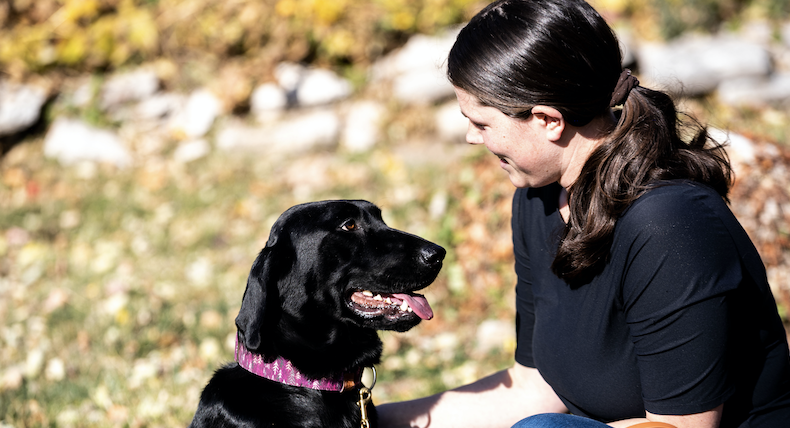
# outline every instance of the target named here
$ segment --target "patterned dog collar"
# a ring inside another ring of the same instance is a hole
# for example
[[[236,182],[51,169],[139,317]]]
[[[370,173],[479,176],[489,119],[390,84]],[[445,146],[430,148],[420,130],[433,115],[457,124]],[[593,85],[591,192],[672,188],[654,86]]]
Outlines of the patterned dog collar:
[[[301,373],[290,361],[280,357],[269,363],[265,362],[263,355],[252,352],[240,343],[237,335],[235,349],[235,359],[242,368],[255,375],[274,381],[293,386],[304,387],[317,390],[339,392],[352,389],[361,384],[363,368],[359,367],[354,372],[341,372],[319,379],[312,379]]]

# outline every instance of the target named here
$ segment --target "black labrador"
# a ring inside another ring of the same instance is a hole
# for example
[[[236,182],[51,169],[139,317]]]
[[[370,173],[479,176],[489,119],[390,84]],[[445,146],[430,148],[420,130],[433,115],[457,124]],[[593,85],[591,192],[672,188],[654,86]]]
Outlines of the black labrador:
[[[290,208],[273,224],[268,241],[252,265],[236,323],[237,329],[236,361],[217,370],[202,393],[199,405],[190,427],[304,427],[359,428],[363,422],[360,405],[361,369],[379,363],[383,347],[376,330],[406,331],[434,315],[425,298],[414,292],[430,285],[439,273],[446,252],[443,248],[421,238],[389,227],[383,222],[380,209],[368,201],[342,200],[307,203]],[[377,419],[373,403],[364,406],[370,427],[376,427]]]

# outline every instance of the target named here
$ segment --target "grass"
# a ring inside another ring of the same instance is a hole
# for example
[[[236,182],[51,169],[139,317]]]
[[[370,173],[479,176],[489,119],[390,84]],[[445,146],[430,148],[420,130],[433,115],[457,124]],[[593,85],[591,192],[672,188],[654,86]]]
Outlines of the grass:
[[[265,159],[216,153],[187,165],[176,164],[162,154],[126,171],[88,164],[66,167],[42,158],[40,137],[15,147],[4,159],[0,196],[0,350],[0,421],[11,426],[101,427],[106,426],[185,426],[192,417],[200,391],[214,369],[231,359],[234,323],[252,261],[266,240],[270,225],[285,208],[310,199],[364,198],[379,203],[389,224],[439,242],[450,250],[447,268],[427,293],[438,316],[404,335],[382,333],[387,346],[375,395],[376,401],[403,399],[446,389],[510,364],[513,342],[505,337],[499,349],[481,353],[475,349],[475,329],[454,327],[462,324],[473,326],[483,314],[510,324],[513,276],[509,271],[509,255],[500,249],[493,258],[484,256],[492,246],[508,247],[510,184],[474,149],[458,159],[413,164],[385,146],[366,154],[315,153],[293,158]],[[432,203],[446,206],[445,211],[428,212]],[[482,357],[471,364],[469,355]]]

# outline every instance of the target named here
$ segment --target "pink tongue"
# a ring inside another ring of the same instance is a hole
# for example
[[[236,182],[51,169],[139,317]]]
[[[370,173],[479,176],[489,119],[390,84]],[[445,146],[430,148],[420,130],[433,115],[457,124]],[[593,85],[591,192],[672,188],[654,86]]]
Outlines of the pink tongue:
[[[412,309],[421,319],[428,320],[432,319],[433,315],[433,312],[427,300],[424,296],[420,295],[398,294],[393,294],[394,297],[407,301],[409,305]]]

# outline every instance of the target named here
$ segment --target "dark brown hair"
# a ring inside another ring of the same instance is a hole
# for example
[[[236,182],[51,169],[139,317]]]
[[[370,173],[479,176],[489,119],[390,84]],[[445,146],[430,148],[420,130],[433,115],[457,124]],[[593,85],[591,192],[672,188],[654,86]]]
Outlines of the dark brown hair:
[[[494,107],[513,118],[526,118],[535,104],[555,107],[571,125],[582,126],[599,116],[609,113],[612,94],[622,71],[622,57],[617,39],[603,18],[583,0],[501,0],[490,4],[476,15],[460,33],[448,57],[448,77],[452,84],[475,96],[482,105]],[[617,125],[585,163],[578,178],[569,189],[570,218],[562,236],[552,267],[554,273],[572,285],[586,284],[602,269],[608,259],[616,221],[629,205],[648,190],[670,179],[687,179],[706,184],[726,198],[731,182],[731,169],[723,147],[709,139],[705,128],[693,120],[680,121],[673,100],[665,93],[638,86],[630,92],[620,114]]]

